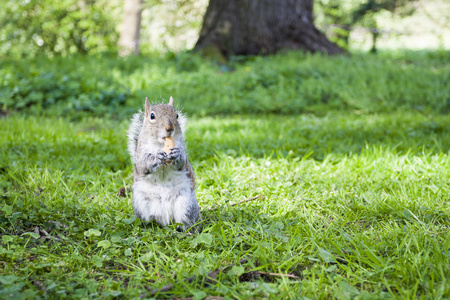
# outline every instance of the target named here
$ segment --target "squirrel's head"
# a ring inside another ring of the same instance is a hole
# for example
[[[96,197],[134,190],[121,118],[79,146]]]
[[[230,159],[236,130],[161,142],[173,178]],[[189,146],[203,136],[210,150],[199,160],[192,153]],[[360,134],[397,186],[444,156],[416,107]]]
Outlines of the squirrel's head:
[[[145,116],[144,127],[150,131],[151,135],[155,138],[157,138],[160,142],[164,143],[164,138],[171,136],[175,137],[181,135],[181,131],[179,121],[179,116],[174,106],[174,100],[171,96],[168,104],[162,104],[150,105],[148,98],[145,99]]]

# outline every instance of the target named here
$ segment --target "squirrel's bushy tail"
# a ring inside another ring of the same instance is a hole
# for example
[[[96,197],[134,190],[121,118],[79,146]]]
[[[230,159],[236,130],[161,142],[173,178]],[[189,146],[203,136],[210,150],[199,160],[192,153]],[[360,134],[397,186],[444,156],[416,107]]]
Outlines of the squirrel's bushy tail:
[[[128,132],[128,151],[130,155],[133,165],[135,162],[135,156],[137,145],[138,137],[140,132],[143,125],[144,115],[145,114],[141,111],[133,115]]]

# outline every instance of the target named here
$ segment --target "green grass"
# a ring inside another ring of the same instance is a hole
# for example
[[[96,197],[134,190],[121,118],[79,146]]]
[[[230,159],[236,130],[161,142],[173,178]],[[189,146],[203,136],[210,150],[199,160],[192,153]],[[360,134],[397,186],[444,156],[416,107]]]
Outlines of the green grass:
[[[450,77],[450,52],[442,50],[434,52],[389,52],[378,55],[357,54],[331,57],[293,53],[267,57],[236,58],[226,66],[206,62],[196,56],[187,54],[177,55],[120,58],[103,56],[60,58],[43,58],[16,60],[0,60],[0,109],[7,112],[21,110],[27,113],[70,116],[79,115],[115,116],[123,119],[142,106],[143,100],[147,95],[151,101],[160,101],[172,95],[180,106],[190,115],[202,116],[240,114],[294,114],[305,113],[324,114],[330,111],[354,111],[365,113],[405,110],[428,113],[446,113],[450,111],[449,87]]]
[[[0,294],[2,298],[76,298],[151,297],[150,290],[175,282],[173,290],[154,296],[159,298],[190,297],[201,299],[208,295],[241,299],[266,297],[364,299],[394,298],[411,299],[416,298],[433,299],[450,297],[450,242],[449,197],[450,193],[449,116],[428,116],[416,113],[392,113],[361,115],[349,114],[305,115],[288,117],[274,116],[247,116],[215,118],[192,118],[187,133],[189,149],[198,180],[197,195],[203,210],[204,229],[202,234],[188,235],[152,224],[145,226],[135,219],[131,206],[131,195],[118,197],[118,189],[132,185],[132,167],[125,151],[125,134],[127,122],[93,118],[75,122],[60,118],[11,116],[0,120],[1,172],[2,195],[1,202]],[[219,267],[236,263],[247,257],[248,263],[224,271],[212,285],[204,276]],[[234,206],[230,204],[259,194],[265,198]],[[265,274],[259,272],[295,275],[298,279]],[[191,284],[182,280],[194,275],[198,277]],[[47,238],[43,231],[36,231],[36,226],[58,240]]]
[[[211,296],[229,299],[269,298],[322,299],[450,299],[450,173],[449,52],[430,53],[384,53],[378,56],[327,57],[292,53],[262,58],[237,59],[226,67],[204,62],[197,57],[188,55],[118,59],[109,57],[79,57],[0,62],[0,100],[4,114],[0,120],[0,299],[63,298],[186,298],[201,299]],[[190,118],[186,132],[189,154],[197,176],[197,195],[202,211],[204,231],[199,234],[187,235],[169,227],[141,223],[133,214],[130,193],[122,190],[132,185],[132,164],[126,152],[126,132],[130,115],[141,107],[145,95],[154,100],[173,96]],[[231,264],[212,282],[206,277],[211,271]],[[174,287],[167,292],[152,294],[152,290],[173,283]],[[265,197],[236,205],[232,204],[258,195]],[[191,283],[185,279],[196,276]]]

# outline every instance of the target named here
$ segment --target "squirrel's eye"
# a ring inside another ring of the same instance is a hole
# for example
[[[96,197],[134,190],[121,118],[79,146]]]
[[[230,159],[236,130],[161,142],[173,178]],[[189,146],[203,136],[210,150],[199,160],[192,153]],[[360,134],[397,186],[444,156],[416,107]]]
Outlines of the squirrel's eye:
[[[153,120],[155,119],[155,114],[153,113],[151,113],[150,119]]]
[[[177,120],[178,118],[178,113],[176,116]]]

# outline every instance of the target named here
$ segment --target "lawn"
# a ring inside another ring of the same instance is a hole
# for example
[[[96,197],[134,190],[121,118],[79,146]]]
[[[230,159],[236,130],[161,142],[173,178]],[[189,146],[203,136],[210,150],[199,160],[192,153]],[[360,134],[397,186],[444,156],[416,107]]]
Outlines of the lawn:
[[[141,106],[138,99],[146,86],[155,87],[156,79],[144,78],[139,88],[135,72],[113,71],[118,84],[129,86],[127,102],[114,104],[113,110],[83,110],[68,112],[69,103],[79,100],[60,97],[54,104],[44,103],[47,95],[30,104],[26,95],[21,95],[24,105],[2,104],[7,114],[0,119],[0,298],[10,299],[33,298],[169,298],[218,299],[281,298],[310,299],[327,298],[350,299],[437,299],[450,297],[450,117],[447,113],[450,90],[445,78],[449,78],[448,56],[409,54],[402,56],[364,56],[333,58],[289,54],[251,61],[236,62],[225,72],[217,65],[196,62],[196,58],[171,58],[155,65],[154,70],[175,70],[181,61],[193,61],[199,65],[184,77],[175,72],[162,77],[159,92],[168,90],[170,77],[178,83],[179,106],[190,116],[186,134],[189,154],[197,176],[197,197],[202,210],[203,233],[178,233],[175,228],[142,223],[134,217],[131,204],[132,164],[126,152],[126,132],[130,115]],[[330,85],[346,84],[337,94],[315,99],[313,95],[327,89],[325,71],[312,72],[315,66],[324,70],[334,65],[339,74]],[[222,113],[217,113],[232,98],[213,98],[217,82],[230,83],[225,94],[247,97]],[[270,98],[284,90],[276,105],[297,105],[295,109],[271,109]],[[304,57],[303,69],[283,74],[298,57]],[[421,74],[421,86],[402,85],[415,77],[410,74]],[[11,92],[14,79],[3,77],[3,91]],[[305,97],[304,103],[290,97],[297,91]],[[355,83],[362,91],[351,85],[359,67],[361,78]],[[384,74],[397,74],[391,83],[382,78]],[[197,98],[188,90],[194,79]],[[253,76],[260,76],[253,86],[246,85]],[[270,75],[279,71],[281,75],[271,82]],[[121,93],[120,87],[111,93],[112,99]],[[90,101],[90,90],[85,85],[86,101]],[[43,111],[45,104],[56,116]],[[34,67],[45,73],[37,60]],[[6,97],[17,100],[18,92]],[[195,108],[200,103],[204,94],[204,106]],[[3,62],[12,71],[13,63]],[[344,60],[349,68],[342,68]],[[137,73],[144,74],[144,66]]]

